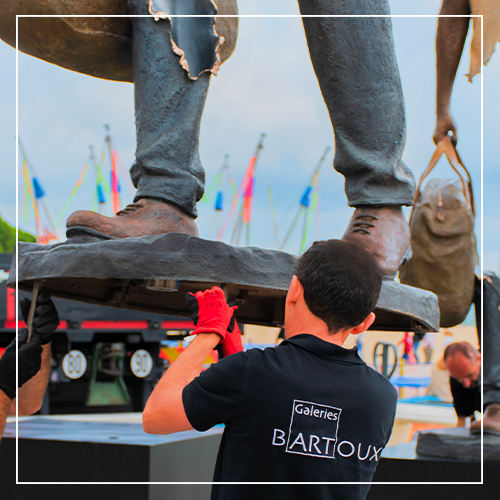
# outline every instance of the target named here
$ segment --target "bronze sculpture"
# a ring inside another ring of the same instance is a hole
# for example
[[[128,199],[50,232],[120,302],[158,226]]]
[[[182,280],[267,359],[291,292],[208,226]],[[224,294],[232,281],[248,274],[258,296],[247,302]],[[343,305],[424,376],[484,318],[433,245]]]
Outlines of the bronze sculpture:
[[[405,121],[402,95],[392,39],[390,18],[348,18],[318,17],[303,19],[312,62],[334,127],[336,144],[335,168],[346,177],[345,187],[349,205],[357,209],[343,238],[362,245],[373,251],[386,276],[394,277],[403,259],[408,257],[409,231],[400,206],[413,203],[414,178],[401,159],[405,140]],[[174,42],[178,33],[197,35],[199,31],[187,23],[180,28],[176,18],[171,22],[134,18],[128,23],[116,23],[111,41],[111,52],[122,51],[111,79],[130,79],[130,59],[134,72],[137,142],[136,160],[131,169],[131,177],[137,189],[134,203],[110,219],[86,210],[72,214],[67,223],[69,237],[109,239],[172,232],[183,232],[196,235],[196,203],[203,195],[204,175],[198,156],[198,132],[210,76],[207,70],[198,75],[185,72],[197,62],[180,65],[179,53],[188,51],[182,41]],[[209,0],[188,2],[191,11],[178,9],[187,4],[172,0],[135,0],[110,2],[53,2],[59,9],[80,8],[79,12],[91,11],[145,15],[162,11],[215,13],[214,3]],[[390,12],[386,0],[312,1],[299,0],[302,15],[386,15]],[[67,67],[106,78],[99,61],[109,59],[104,45],[96,50],[86,68],[75,62],[62,63]],[[208,60],[218,49],[213,36],[197,38],[195,50]],[[229,40],[220,47],[222,59],[224,47],[231,53],[235,38],[234,22],[222,35]],[[26,13],[39,3],[23,1],[14,6],[3,0],[10,14],[22,7]],[[48,57],[36,52],[39,36],[30,49],[20,43],[21,49],[60,64],[55,58],[60,46]],[[222,14],[235,11],[235,2],[219,2]],[[0,35],[6,40],[13,35],[4,22],[0,27]],[[82,58],[81,51],[73,51],[68,60]],[[75,29],[75,37],[81,36],[81,29]],[[22,20],[20,31],[28,20]],[[216,70],[216,65],[204,69]]]

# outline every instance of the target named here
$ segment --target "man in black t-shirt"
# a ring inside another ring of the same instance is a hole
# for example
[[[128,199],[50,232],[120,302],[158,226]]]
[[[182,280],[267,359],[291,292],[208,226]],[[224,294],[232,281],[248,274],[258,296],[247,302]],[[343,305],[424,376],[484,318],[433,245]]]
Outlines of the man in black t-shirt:
[[[262,482],[327,482],[333,484],[303,487],[279,485],[261,492],[266,498],[364,499],[383,449],[390,438],[396,409],[397,393],[389,380],[367,366],[354,349],[345,349],[341,346],[350,334],[358,334],[370,327],[375,317],[373,313],[381,289],[381,272],[372,254],[362,248],[344,241],[330,240],[316,243],[298,260],[285,304],[285,340],[276,348],[242,350],[239,332],[233,320],[233,310],[226,304],[223,292],[216,287],[188,297],[188,305],[196,326],[194,339],[166,372],[151,395],[143,414],[143,428],[148,433],[164,434],[191,429],[204,431],[220,423],[225,424],[214,475],[214,483]],[[213,484],[212,499],[239,498],[255,498],[259,488],[236,484]],[[199,375],[203,363],[208,354],[220,341],[227,356]]]
[[[480,377],[481,371],[481,354],[473,348],[473,346],[467,342],[453,342],[447,346],[443,354],[443,357],[446,367],[450,374],[450,387],[453,398],[453,403],[458,419],[457,426],[464,426],[466,417],[471,417],[474,421],[474,411],[481,411]]]

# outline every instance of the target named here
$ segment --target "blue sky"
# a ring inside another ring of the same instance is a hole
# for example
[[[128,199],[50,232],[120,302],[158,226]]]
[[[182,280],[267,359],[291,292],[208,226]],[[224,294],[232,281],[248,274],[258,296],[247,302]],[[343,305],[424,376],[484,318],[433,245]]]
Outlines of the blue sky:
[[[299,207],[298,202],[313,170],[326,146],[332,147],[320,174],[321,233],[316,232],[317,223],[311,230],[310,239],[341,237],[352,212],[347,206],[343,188],[343,177],[332,169],[334,138],[332,128],[309,58],[301,21],[297,18],[242,18],[235,52],[212,80],[202,121],[200,140],[200,153],[209,184],[216,174],[226,154],[236,183],[240,181],[261,133],[267,134],[256,172],[255,198],[251,230],[253,246],[275,248],[267,190],[271,185],[281,240]],[[135,135],[132,85],[100,80],[68,71],[28,56],[19,55],[19,128],[21,139],[44,187],[54,218],[59,214],[88,156],[88,145],[93,144],[98,152],[102,149],[105,123],[110,124],[115,145],[127,169],[134,159]],[[435,62],[434,41],[437,18],[393,18],[394,37],[407,114],[407,141],[403,158],[418,179],[433,151],[432,133],[434,129]],[[498,271],[500,256],[500,221],[497,189],[500,173],[497,149],[499,124],[497,83],[500,79],[500,56],[494,54],[483,75],[484,93],[484,268]],[[459,151],[473,178],[476,198],[481,196],[481,75],[476,76],[472,84],[467,82],[469,57],[468,45],[458,72],[452,104],[452,112],[459,129]],[[0,90],[3,101],[0,123],[0,161],[4,174],[0,194],[0,214],[11,223],[15,222],[15,50],[0,43]],[[241,15],[298,14],[297,3],[286,0],[263,1],[239,0]],[[436,15],[440,6],[439,0],[424,0],[410,3],[404,0],[391,0],[392,15]],[[202,237],[214,238],[214,212],[211,206],[199,204],[198,228]],[[91,175],[69,211],[92,207]],[[453,177],[451,169],[441,162],[435,175],[439,177]],[[298,233],[286,251],[298,253]],[[128,189],[123,184],[123,202],[131,201]],[[479,242],[481,218],[479,213],[476,222]],[[32,222],[20,226],[32,231]]]

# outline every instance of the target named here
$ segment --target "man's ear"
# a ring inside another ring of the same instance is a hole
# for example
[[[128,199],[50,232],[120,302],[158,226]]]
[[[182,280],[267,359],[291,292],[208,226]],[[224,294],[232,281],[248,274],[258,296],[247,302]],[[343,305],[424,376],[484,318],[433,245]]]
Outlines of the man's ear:
[[[375,315],[372,311],[363,322],[357,326],[352,329],[350,333],[355,335],[363,332],[367,330],[373,323],[375,319]]]
[[[288,306],[292,305],[298,301],[303,294],[303,289],[302,285],[298,279],[296,275],[294,275],[291,282],[286,298],[286,303]]]

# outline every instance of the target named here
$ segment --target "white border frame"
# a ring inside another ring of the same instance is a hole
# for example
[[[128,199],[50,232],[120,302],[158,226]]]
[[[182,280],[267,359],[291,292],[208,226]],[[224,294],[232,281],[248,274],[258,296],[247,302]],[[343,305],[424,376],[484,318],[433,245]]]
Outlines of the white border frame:
[[[337,482],[333,483],[327,482],[296,482],[292,483],[282,482],[232,482],[228,483],[200,482],[71,482],[19,482],[18,420],[18,398],[16,398],[16,484],[39,485],[74,485],[78,484],[87,485],[111,485],[122,484],[126,485],[169,484],[175,485],[190,484],[240,484],[244,485],[269,484],[291,484],[295,485],[312,484],[326,485],[331,484],[369,484],[382,485],[399,484],[408,485],[413,484],[417,485],[428,484],[465,485],[469,484],[474,485],[484,484],[484,438],[483,431],[481,427],[481,482],[363,482],[355,483]],[[483,129],[484,125],[483,60],[484,37],[483,30],[483,15],[471,15],[467,16],[463,15],[331,15],[327,16],[311,15],[236,15],[215,16],[222,17],[253,18],[258,17],[267,18],[328,17],[351,18],[355,17],[384,18],[429,18],[458,17],[481,18],[481,60],[480,65],[481,107],[481,200],[480,260],[481,280],[484,272],[483,265],[483,204],[484,160]],[[16,146],[16,281],[16,298],[18,294],[18,236],[19,222],[18,218],[19,206],[19,177],[18,173],[19,153],[19,119],[18,115],[19,103],[19,64],[18,60],[19,52],[18,48],[19,36],[19,18],[73,18],[77,17],[94,18],[114,18],[153,17],[150,15],[16,15]],[[187,16],[179,15],[173,15],[170,17],[213,17],[206,15]],[[16,387],[18,383],[18,358],[16,350]],[[16,308],[16,344],[18,331],[18,308]],[[483,294],[481,294],[481,317],[483,314]],[[481,327],[481,345],[483,345],[483,321]],[[481,387],[481,406],[483,403],[483,391]],[[483,365],[481,365],[481,378],[483,378]]]

